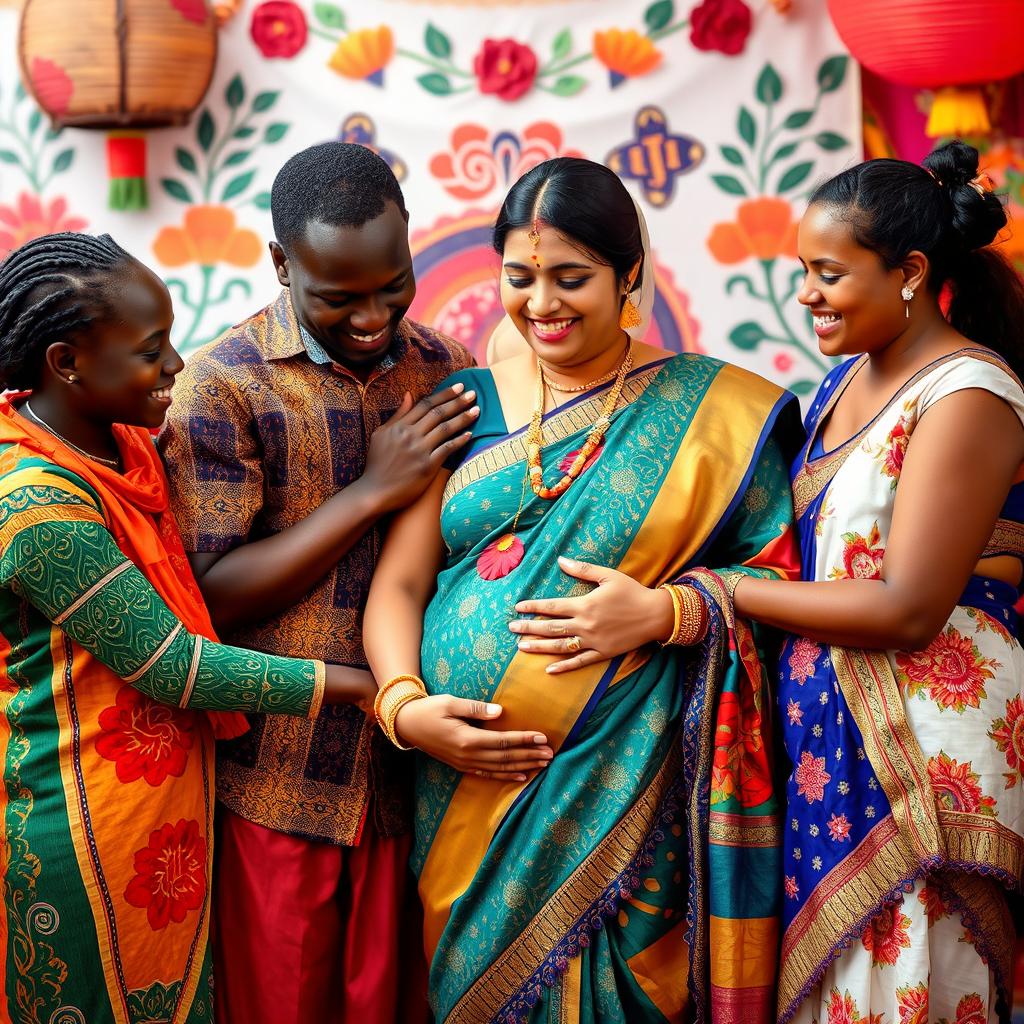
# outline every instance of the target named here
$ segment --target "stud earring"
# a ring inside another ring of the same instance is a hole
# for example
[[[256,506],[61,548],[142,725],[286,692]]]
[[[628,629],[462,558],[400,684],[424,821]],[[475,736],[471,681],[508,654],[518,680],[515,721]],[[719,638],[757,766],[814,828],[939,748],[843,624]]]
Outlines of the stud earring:
[[[74,374],[69,374],[67,378],[68,383],[74,383],[78,381],[78,376]]]
[[[908,320],[910,317],[909,303],[914,297],[914,290],[905,284],[901,291],[901,296],[905,303],[905,315]]]

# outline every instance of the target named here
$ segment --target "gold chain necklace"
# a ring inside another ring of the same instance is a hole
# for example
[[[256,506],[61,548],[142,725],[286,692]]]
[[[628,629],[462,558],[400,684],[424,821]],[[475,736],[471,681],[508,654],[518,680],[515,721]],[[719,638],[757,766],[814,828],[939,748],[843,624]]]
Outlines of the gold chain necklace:
[[[73,443],[58,432],[32,410],[27,399],[22,406],[23,410],[27,412],[32,419],[49,433],[77,453],[92,461],[116,468],[119,464],[119,460],[101,457],[88,452]]]
[[[581,393],[608,382],[614,379],[617,375],[619,371],[616,369],[600,377],[581,385],[573,386],[563,386],[556,383],[548,377],[545,378],[548,388],[553,391],[566,394],[577,393]]]

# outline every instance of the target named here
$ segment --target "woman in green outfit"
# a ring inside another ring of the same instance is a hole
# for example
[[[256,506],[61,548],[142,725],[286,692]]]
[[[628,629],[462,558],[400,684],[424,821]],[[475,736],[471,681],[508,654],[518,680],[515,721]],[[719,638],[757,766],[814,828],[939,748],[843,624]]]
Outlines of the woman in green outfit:
[[[171,302],[162,281],[108,238],[66,233],[37,238],[11,253],[0,266],[0,383],[21,392],[0,397],[0,755],[5,842],[0,865],[4,882],[0,953],[4,960],[6,1020],[92,1024],[212,1021],[208,939],[215,736],[239,735],[247,726],[240,710],[315,716],[323,701],[364,704],[376,689],[367,672],[246,651],[218,644],[167,507],[167,484],[149,432],[164,419],[174,377],[184,364],[170,345]]]

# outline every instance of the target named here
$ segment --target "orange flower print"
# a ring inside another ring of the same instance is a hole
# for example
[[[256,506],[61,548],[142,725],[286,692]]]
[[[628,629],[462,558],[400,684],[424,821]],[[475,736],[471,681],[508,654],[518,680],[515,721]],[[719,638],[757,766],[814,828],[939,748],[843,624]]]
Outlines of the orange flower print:
[[[967,761],[961,764],[940,750],[939,754],[930,758],[928,762],[928,770],[934,792],[939,805],[949,810],[995,816],[996,812],[996,802],[994,798],[984,795],[979,784],[979,776],[971,770],[971,762]]]
[[[393,33],[389,27],[381,26],[375,29],[364,29],[349,33],[338,44],[328,63],[328,67],[345,77],[356,80],[366,80],[382,86],[384,69],[391,60],[395,51]]]
[[[831,579],[853,578],[858,579],[876,579],[880,578],[885,549],[881,544],[880,532],[876,521],[866,537],[853,532],[843,533],[842,538],[845,543],[842,555],[843,565],[832,569],[829,574]]]
[[[829,1001],[826,1008],[827,1015],[825,1024],[857,1024],[863,1019],[858,1010],[855,1001],[848,991],[840,993],[837,987],[832,987],[830,994]]]
[[[739,698],[735,692],[726,692],[720,698],[714,742],[715,748],[712,765],[712,785],[711,802],[716,805],[731,796],[737,796],[743,808],[760,805],[771,796],[770,774],[761,731],[761,717],[754,697]]]
[[[956,1014],[953,1024],[987,1024],[988,1018],[987,1010],[979,994],[973,993],[964,996],[957,1005]]]
[[[104,709],[97,720],[102,731],[95,744],[100,756],[115,763],[117,779],[122,783],[129,783],[142,778],[151,786],[159,786],[168,776],[179,777],[184,773],[189,753],[193,746],[192,724],[173,708],[151,700],[133,686],[125,685],[119,689],[114,706]]]
[[[509,533],[500,537],[486,547],[477,559],[477,572],[482,579],[490,581],[500,579],[508,575],[522,562],[525,552],[523,543],[515,534]]]
[[[610,82],[613,88],[628,78],[645,75],[659,66],[662,56],[649,37],[642,35],[633,29],[624,31],[617,29],[595,32],[593,39],[593,54],[609,71]]]
[[[825,785],[831,780],[831,776],[825,769],[825,757],[815,758],[809,751],[804,751],[800,763],[794,771],[794,777],[798,784],[797,795],[805,796],[808,805],[823,799]]]
[[[910,424],[907,415],[902,415],[881,445],[874,447],[873,452],[875,459],[882,462],[882,474],[891,478],[891,489],[895,490],[901,471],[910,438]]]
[[[822,653],[822,647],[815,642],[801,636],[794,641],[788,660],[788,664],[791,676],[802,686],[815,674],[818,659]]]
[[[262,255],[262,242],[256,233],[246,228],[237,228],[235,214],[229,207],[220,205],[196,205],[185,213],[182,227],[170,226],[162,228],[153,244],[153,250],[159,262],[169,267],[180,267],[193,262],[206,266],[212,266],[222,262],[243,268],[253,267]]]
[[[759,197],[740,202],[736,221],[719,223],[714,226],[706,243],[716,261],[725,264],[736,264],[751,258],[769,262],[781,256],[796,259],[797,222],[793,218],[793,211],[788,201],[775,197]]]
[[[784,887],[787,898],[796,899],[799,897],[799,885],[794,876],[785,876],[784,883]]]
[[[150,834],[148,844],[134,854],[135,876],[126,887],[124,898],[132,906],[146,909],[149,926],[156,932],[172,923],[181,924],[190,912],[202,907],[206,892],[207,849],[205,840],[200,834],[199,821],[180,819],[175,825],[167,823]]]
[[[4,258],[7,253],[31,240],[50,233],[82,230],[88,225],[85,219],[67,216],[67,201],[62,197],[55,198],[46,203],[37,196],[23,191],[13,206],[0,205],[0,259]]]
[[[927,982],[921,982],[916,985],[897,987],[895,991],[899,1016],[898,1024],[928,1024],[928,987]]]
[[[950,914],[950,910],[937,887],[933,885],[924,885],[918,894],[918,899],[925,909],[928,921],[929,927]]]
[[[804,713],[797,701],[789,699],[787,705],[787,714],[789,725],[802,725],[802,718]]]
[[[833,814],[830,819],[827,825],[831,839],[836,842],[850,842],[849,834],[852,826],[845,814],[839,815]]]
[[[1019,781],[1024,780],[1024,701],[1020,694],[1007,701],[1005,716],[994,720],[988,736],[995,741],[999,751],[1005,754],[1010,771],[1004,774],[1007,789],[1015,787]]]
[[[911,920],[901,912],[902,901],[894,906],[884,908],[868,925],[861,937],[862,944],[872,955],[873,966],[882,967],[895,965],[903,948],[909,948],[911,944],[908,932]]]
[[[988,697],[983,683],[1001,666],[993,659],[983,657],[971,638],[961,634],[952,626],[948,626],[922,651],[896,653],[896,679],[911,698],[923,690],[943,710],[950,709],[962,714],[966,708],[979,708],[981,699]]]

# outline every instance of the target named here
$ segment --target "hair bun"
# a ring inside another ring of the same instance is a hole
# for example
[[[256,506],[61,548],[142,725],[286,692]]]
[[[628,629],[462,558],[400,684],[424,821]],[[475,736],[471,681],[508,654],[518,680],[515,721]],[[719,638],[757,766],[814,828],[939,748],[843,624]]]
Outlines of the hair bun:
[[[967,252],[990,245],[1008,221],[1002,202],[996,195],[972,184],[979,174],[979,154],[977,148],[958,140],[954,140],[936,149],[924,159],[922,166],[931,173],[950,200],[950,225],[959,246]]]

